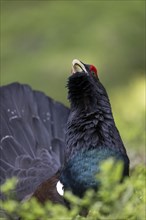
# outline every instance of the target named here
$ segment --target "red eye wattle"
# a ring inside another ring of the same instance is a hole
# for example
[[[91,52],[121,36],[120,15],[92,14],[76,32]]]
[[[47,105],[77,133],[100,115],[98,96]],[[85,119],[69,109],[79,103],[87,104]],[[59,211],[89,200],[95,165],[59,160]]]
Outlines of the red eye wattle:
[[[90,71],[93,75],[97,76],[98,75],[96,67],[92,65],[90,65]]]

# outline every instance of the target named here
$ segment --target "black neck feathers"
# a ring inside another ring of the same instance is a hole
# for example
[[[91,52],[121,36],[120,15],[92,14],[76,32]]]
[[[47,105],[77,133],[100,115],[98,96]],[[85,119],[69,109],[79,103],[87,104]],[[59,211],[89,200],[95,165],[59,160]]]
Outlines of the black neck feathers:
[[[125,152],[124,146],[118,131],[115,124],[112,113],[111,107],[107,93],[105,89],[98,79],[84,74],[85,73],[77,73],[69,78],[68,86],[69,92],[69,99],[71,103],[71,112],[68,120],[67,127],[66,141],[67,145],[66,156],[67,160],[75,154],[79,150],[83,148],[87,150],[91,148],[98,148],[98,146],[102,146],[115,147],[124,152]]]

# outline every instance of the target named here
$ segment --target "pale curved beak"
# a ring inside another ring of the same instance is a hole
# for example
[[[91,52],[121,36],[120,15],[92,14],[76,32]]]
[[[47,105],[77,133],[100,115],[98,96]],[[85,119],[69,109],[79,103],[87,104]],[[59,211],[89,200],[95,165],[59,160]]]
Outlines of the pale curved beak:
[[[72,72],[73,74],[77,72],[80,72],[85,71],[83,72],[88,73],[83,63],[77,59],[74,59],[72,62]]]

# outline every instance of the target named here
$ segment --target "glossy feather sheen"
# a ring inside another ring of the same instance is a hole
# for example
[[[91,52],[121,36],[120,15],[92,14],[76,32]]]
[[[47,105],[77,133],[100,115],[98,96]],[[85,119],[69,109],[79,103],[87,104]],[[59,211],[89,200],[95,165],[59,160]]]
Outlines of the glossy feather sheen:
[[[97,189],[99,185],[99,182],[95,179],[95,175],[100,171],[100,163],[107,159],[111,157],[118,161],[123,161],[125,165],[123,171],[123,175],[128,175],[127,169],[128,159],[125,155],[121,154],[117,149],[111,149],[107,147],[99,147],[98,145],[98,150],[94,148],[94,149],[87,150],[83,149],[76,153],[68,162],[66,167],[65,167],[61,177],[61,181],[64,183],[64,187],[69,190],[72,190],[73,193],[79,196],[83,196],[84,192],[89,188],[92,188]]]

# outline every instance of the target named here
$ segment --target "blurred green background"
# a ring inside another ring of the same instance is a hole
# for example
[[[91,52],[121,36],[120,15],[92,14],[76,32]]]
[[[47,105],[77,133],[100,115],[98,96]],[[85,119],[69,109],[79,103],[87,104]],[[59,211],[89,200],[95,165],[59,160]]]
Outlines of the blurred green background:
[[[144,95],[145,85],[145,55],[145,1],[136,0],[116,1],[57,1],[17,1],[11,1],[1,0],[1,85],[16,81],[29,84],[35,89],[43,91],[51,97],[68,105],[66,84],[67,78],[70,74],[71,62],[75,57],[86,63],[94,64],[98,70],[100,79],[106,88],[110,98],[116,122],[132,162],[132,166],[143,161],[144,161],[145,119],[145,99]]]

